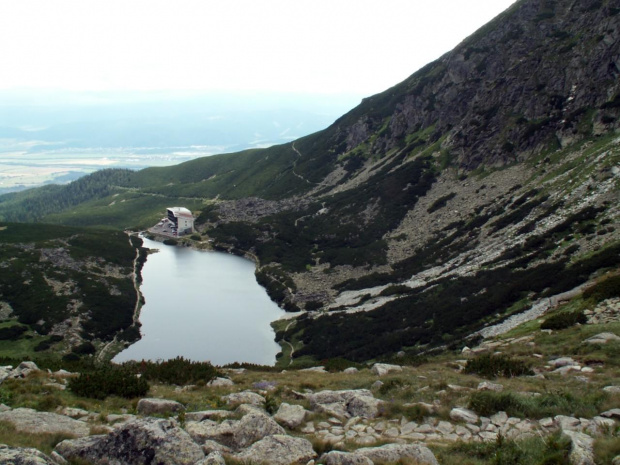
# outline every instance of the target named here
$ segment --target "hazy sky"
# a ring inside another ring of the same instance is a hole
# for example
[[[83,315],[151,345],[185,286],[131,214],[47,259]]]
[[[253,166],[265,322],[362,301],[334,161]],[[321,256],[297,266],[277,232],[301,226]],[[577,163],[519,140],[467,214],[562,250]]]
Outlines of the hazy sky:
[[[0,0],[0,89],[23,88],[58,88],[70,90],[248,90],[374,94],[401,81],[425,64],[437,58],[512,4],[513,0],[219,0]]]

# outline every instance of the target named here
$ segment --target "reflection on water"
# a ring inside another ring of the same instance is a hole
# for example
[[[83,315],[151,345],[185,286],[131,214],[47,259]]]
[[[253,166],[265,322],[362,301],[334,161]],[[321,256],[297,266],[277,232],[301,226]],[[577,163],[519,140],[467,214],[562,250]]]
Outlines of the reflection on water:
[[[264,289],[257,283],[254,275],[255,265],[249,261],[226,253],[196,251],[189,248],[167,246],[144,238],[144,246],[161,250],[150,255],[142,271],[143,281],[141,289],[146,301],[140,315],[142,339],[117,355],[114,361],[167,359],[180,356],[198,361],[210,360],[216,366],[236,361],[273,365],[279,347],[274,341],[274,333],[269,323],[282,315],[282,310],[269,299]]]

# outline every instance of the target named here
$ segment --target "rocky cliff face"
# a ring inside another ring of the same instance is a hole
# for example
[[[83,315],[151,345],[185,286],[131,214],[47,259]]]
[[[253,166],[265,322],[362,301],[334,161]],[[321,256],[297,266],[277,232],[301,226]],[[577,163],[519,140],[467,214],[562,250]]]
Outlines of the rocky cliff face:
[[[366,100],[354,113],[362,113],[352,125],[340,128],[346,133],[346,148],[348,152],[367,142],[369,152],[381,154],[407,143],[407,137],[429,128],[428,138],[441,141],[441,148],[450,151],[459,167],[470,170],[482,165],[504,165],[523,159],[549,146],[562,147],[592,133],[602,133],[618,125],[618,101],[620,66],[618,10],[612,3],[594,0],[582,2],[567,1],[521,1],[451,51],[390,90]]]
[[[262,215],[243,213],[245,200],[219,205],[219,216],[206,224],[204,231],[226,247],[252,253],[260,263],[259,280],[287,310],[320,310],[278,336],[305,343],[298,355],[339,356],[362,359],[412,346],[458,339],[481,325],[480,318],[502,318],[555,293],[567,291],[601,268],[618,265],[618,191],[620,175],[620,139],[617,134],[620,112],[620,44],[618,10],[610,1],[560,1],[521,1],[448,53],[389,90],[369,98],[322,133],[296,141],[290,148],[294,173],[306,187],[305,193],[271,203],[271,210]]]

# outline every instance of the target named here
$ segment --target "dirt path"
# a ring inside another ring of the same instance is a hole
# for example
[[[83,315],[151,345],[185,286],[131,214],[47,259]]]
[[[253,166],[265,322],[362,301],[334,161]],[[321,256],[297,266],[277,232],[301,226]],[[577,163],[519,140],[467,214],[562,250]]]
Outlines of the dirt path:
[[[140,255],[140,249],[135,247],[136,253],[133,262],[133,267],[132,278],[135,294],[136,292],[136,303],[134,307],[132,320],[134,325],[138,323],[141,309],[141,296],[139,288],[139,284],[137,278],[138,274],[137,272],[138,262]],[[119,343],[117,335],[104,346],[98,354],[96,358],[97,363],[108,359],[108,352]],[[131,246],[133,247],[131,240],[131,233],[128,233],[128,239]]]
[[[292,172],[294,175],[308,184],[314,185],[318,184],[308,180],[296,172],[295,170],[297,163],[298,159],[301,158],[302,156],[301,152],[295,147],[295,143],[292,143],[292,148],[298,156],[298,157],[299,158],[294,161],[293,166]]]

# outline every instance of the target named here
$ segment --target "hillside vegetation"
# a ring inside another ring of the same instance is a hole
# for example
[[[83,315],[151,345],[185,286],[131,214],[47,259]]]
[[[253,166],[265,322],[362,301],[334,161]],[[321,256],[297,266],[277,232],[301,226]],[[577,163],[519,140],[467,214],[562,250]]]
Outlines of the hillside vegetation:
[[[133,320],[142,298],[134,285],[146,256],[140,238],[128,237],[124,232],[94,230],[50,225],[32,225],[13,223],[0,223],[0,357],[31,357],[36,354],[44,358],[56,359],[62,357],[70,360],[94,354],[114,340],[132,342],[139,339],[138,323]]]

